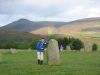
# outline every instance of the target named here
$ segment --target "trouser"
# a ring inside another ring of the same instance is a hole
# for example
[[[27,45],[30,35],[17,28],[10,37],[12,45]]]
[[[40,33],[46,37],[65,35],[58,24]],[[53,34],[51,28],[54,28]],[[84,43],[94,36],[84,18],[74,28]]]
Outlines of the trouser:
[[[43,60],[43,52],[37,52],[37,59],[39,60]]]
[[[38,64],[43,64],[43,52],[37,52],[37,54]]]

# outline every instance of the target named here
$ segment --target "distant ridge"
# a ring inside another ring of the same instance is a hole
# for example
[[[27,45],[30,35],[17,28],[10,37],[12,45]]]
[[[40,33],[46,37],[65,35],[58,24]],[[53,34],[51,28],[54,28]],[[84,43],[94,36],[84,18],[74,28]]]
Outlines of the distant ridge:
[[[20,19],[18,20],[13,22],[2,27],[0,27],[6,29],[11,30],[25,32],[29,32],[43,27],[50,26],[57,26],[58,28],[58,26],[66,24],[66,22],[57,22],[49,21],[51,22],[47,21],[43,21],[35,22],[25,19]]]
[[[52,31],[52,27],[53,29],[57,29],[58,33],[63,33],[76,32],[80,32],[91,31],[95,32],[100,31],[100,17],[95,17],[93,18],[87,18],[76,20],[69,22],[62,22],[48,21],[42,21],[36,22],[25,19],[20,19],[9,24],[2,27],[1,28],[9,30],[17,31],[22,32],[29,32],[37,34],[37,33],[42,34],[49,32],[47,31],[49,30],[45,28],[49,27]]]

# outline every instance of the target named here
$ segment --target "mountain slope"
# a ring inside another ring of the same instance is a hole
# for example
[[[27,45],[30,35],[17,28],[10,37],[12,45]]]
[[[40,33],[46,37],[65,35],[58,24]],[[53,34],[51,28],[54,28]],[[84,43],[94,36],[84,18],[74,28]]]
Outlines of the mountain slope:
[[[37,34],[47,34],[48,32],[48,31],[52,32],[57,31],[57,33],[66,33],[75,32],[73,33],[78,32],[83,32],[90,31],[88,32],[92,31],[95,32],[100,31],[100,17],[96,17],[94,18],[86,18],[73,21],[69,22],[60,22],[46,21],[35,22],[27,20],[28,19],[21,19],[17,21],[14,22],[2,27],[2,28],[12,30],[24,32],[29,32]],[[47,29],[49,28],[50,30]]]
[[[95,17],[97,18],[88,18],[77,20],[71,22],[67,22],[63,25],[57,26],[57,25],[52,28],[55,29],[56,29],[59,34],[66,33],[70,33],[83,32],[87,32],[85,31],[92,32],[96,32],[100,31],[100,17]],[[34,30],[31,32],[35,33],[33,32],[41,33],[41,34],[46,32],[42,31],[45,29],[43,28],[40,29],[42,30],[38,29],[34,31]],[[52,29],[51,30],[51,32],[53,32]],[[48,27],[50,28],[52,27]],[[49,31],[49,30],[48,29],[48,31]]]
[[[35,38],[39,38],[43,36],[44,35],[39,35],[33,34],[26,32],[20,32],[12,31],[5,29],[7,30],[3,29],[0,28],[0,41],[5,41],[9,40],[7,41],[12,40],[20,40],[18,41],[23,40],[30,40]]]
[[[2,28],[10,30],[19,31],[23,31],[28,32],[37,28],[40,27],[39,25],[33,22],[26,19],[20,19],[20,20],[13,22],[7,25],[2,27]]]
[[[26,19],[20,19],[17,21],[15,21],[9,24],[2,27],[4,29],[12,30],[17,31],[28,32],[41,28],[48,26],[57,26],[58,28],[58,26],[66,24],[65,22],[56,22],[50,21],[52,22],[47,21],[43,21],[37,22],[30,21]]]

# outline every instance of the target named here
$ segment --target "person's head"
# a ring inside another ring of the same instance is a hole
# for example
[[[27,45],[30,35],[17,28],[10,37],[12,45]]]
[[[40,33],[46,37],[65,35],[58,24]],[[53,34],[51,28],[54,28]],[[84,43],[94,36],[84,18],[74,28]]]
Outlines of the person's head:
[[[46,40],[43,38],[41,38],[40,41],[43,42]]]

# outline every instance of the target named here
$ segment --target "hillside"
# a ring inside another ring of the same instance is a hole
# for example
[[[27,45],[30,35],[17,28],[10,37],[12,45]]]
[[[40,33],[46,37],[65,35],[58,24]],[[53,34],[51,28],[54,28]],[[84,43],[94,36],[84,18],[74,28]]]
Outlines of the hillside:
[[[34,33],[37,34],[48,34],[46,33],[57,31],[57,33],[61,34],[64,33],[69,33],[84,32],[96,32],[100,31],[100,17],[96,17],[94,18],[89,18],[81,19],[69,22],[61,22],[47,21],[42,21],[36,22],[30,21],[26,19],[21,19],[17,21],[11,23],[2,27],[4,29],[12,30],[17,31],[26,32],[30,32],[34,34]],[[50,30],[48,30],[49,27]],[[57,30],[54,30],[55,29]]]
[[[37,22],[30,21],[26,19],[20,19],[18,20],[13,22],[9,24],[2,27],[4,29],[12,30],[15,31],[28,32],[39,29],[44,27],[51,26],[60,27],[58,26],[63,25],[67,23],[65,22],[57,22],[49,21],[51,22],[47,21],[43,21]]]
[[[95,32],[100,31],[100,17],[96,17],[98,18],[88,18],[77,20],[70,22],[65,25],[62,26],[58,28],[59,30],[60,31],[62,32],[60,33],[64,33],[75,32],[87,32],[85,31],[92,32],[90,31]]]
[[[7,41],[14,40],[18,41],[27,40],[33,40],[31,39],[42,37],[44,35],[39,35],[33,34],[26,32],[19,32],[13,31],[2,29],[0,27],[0,41]]]

